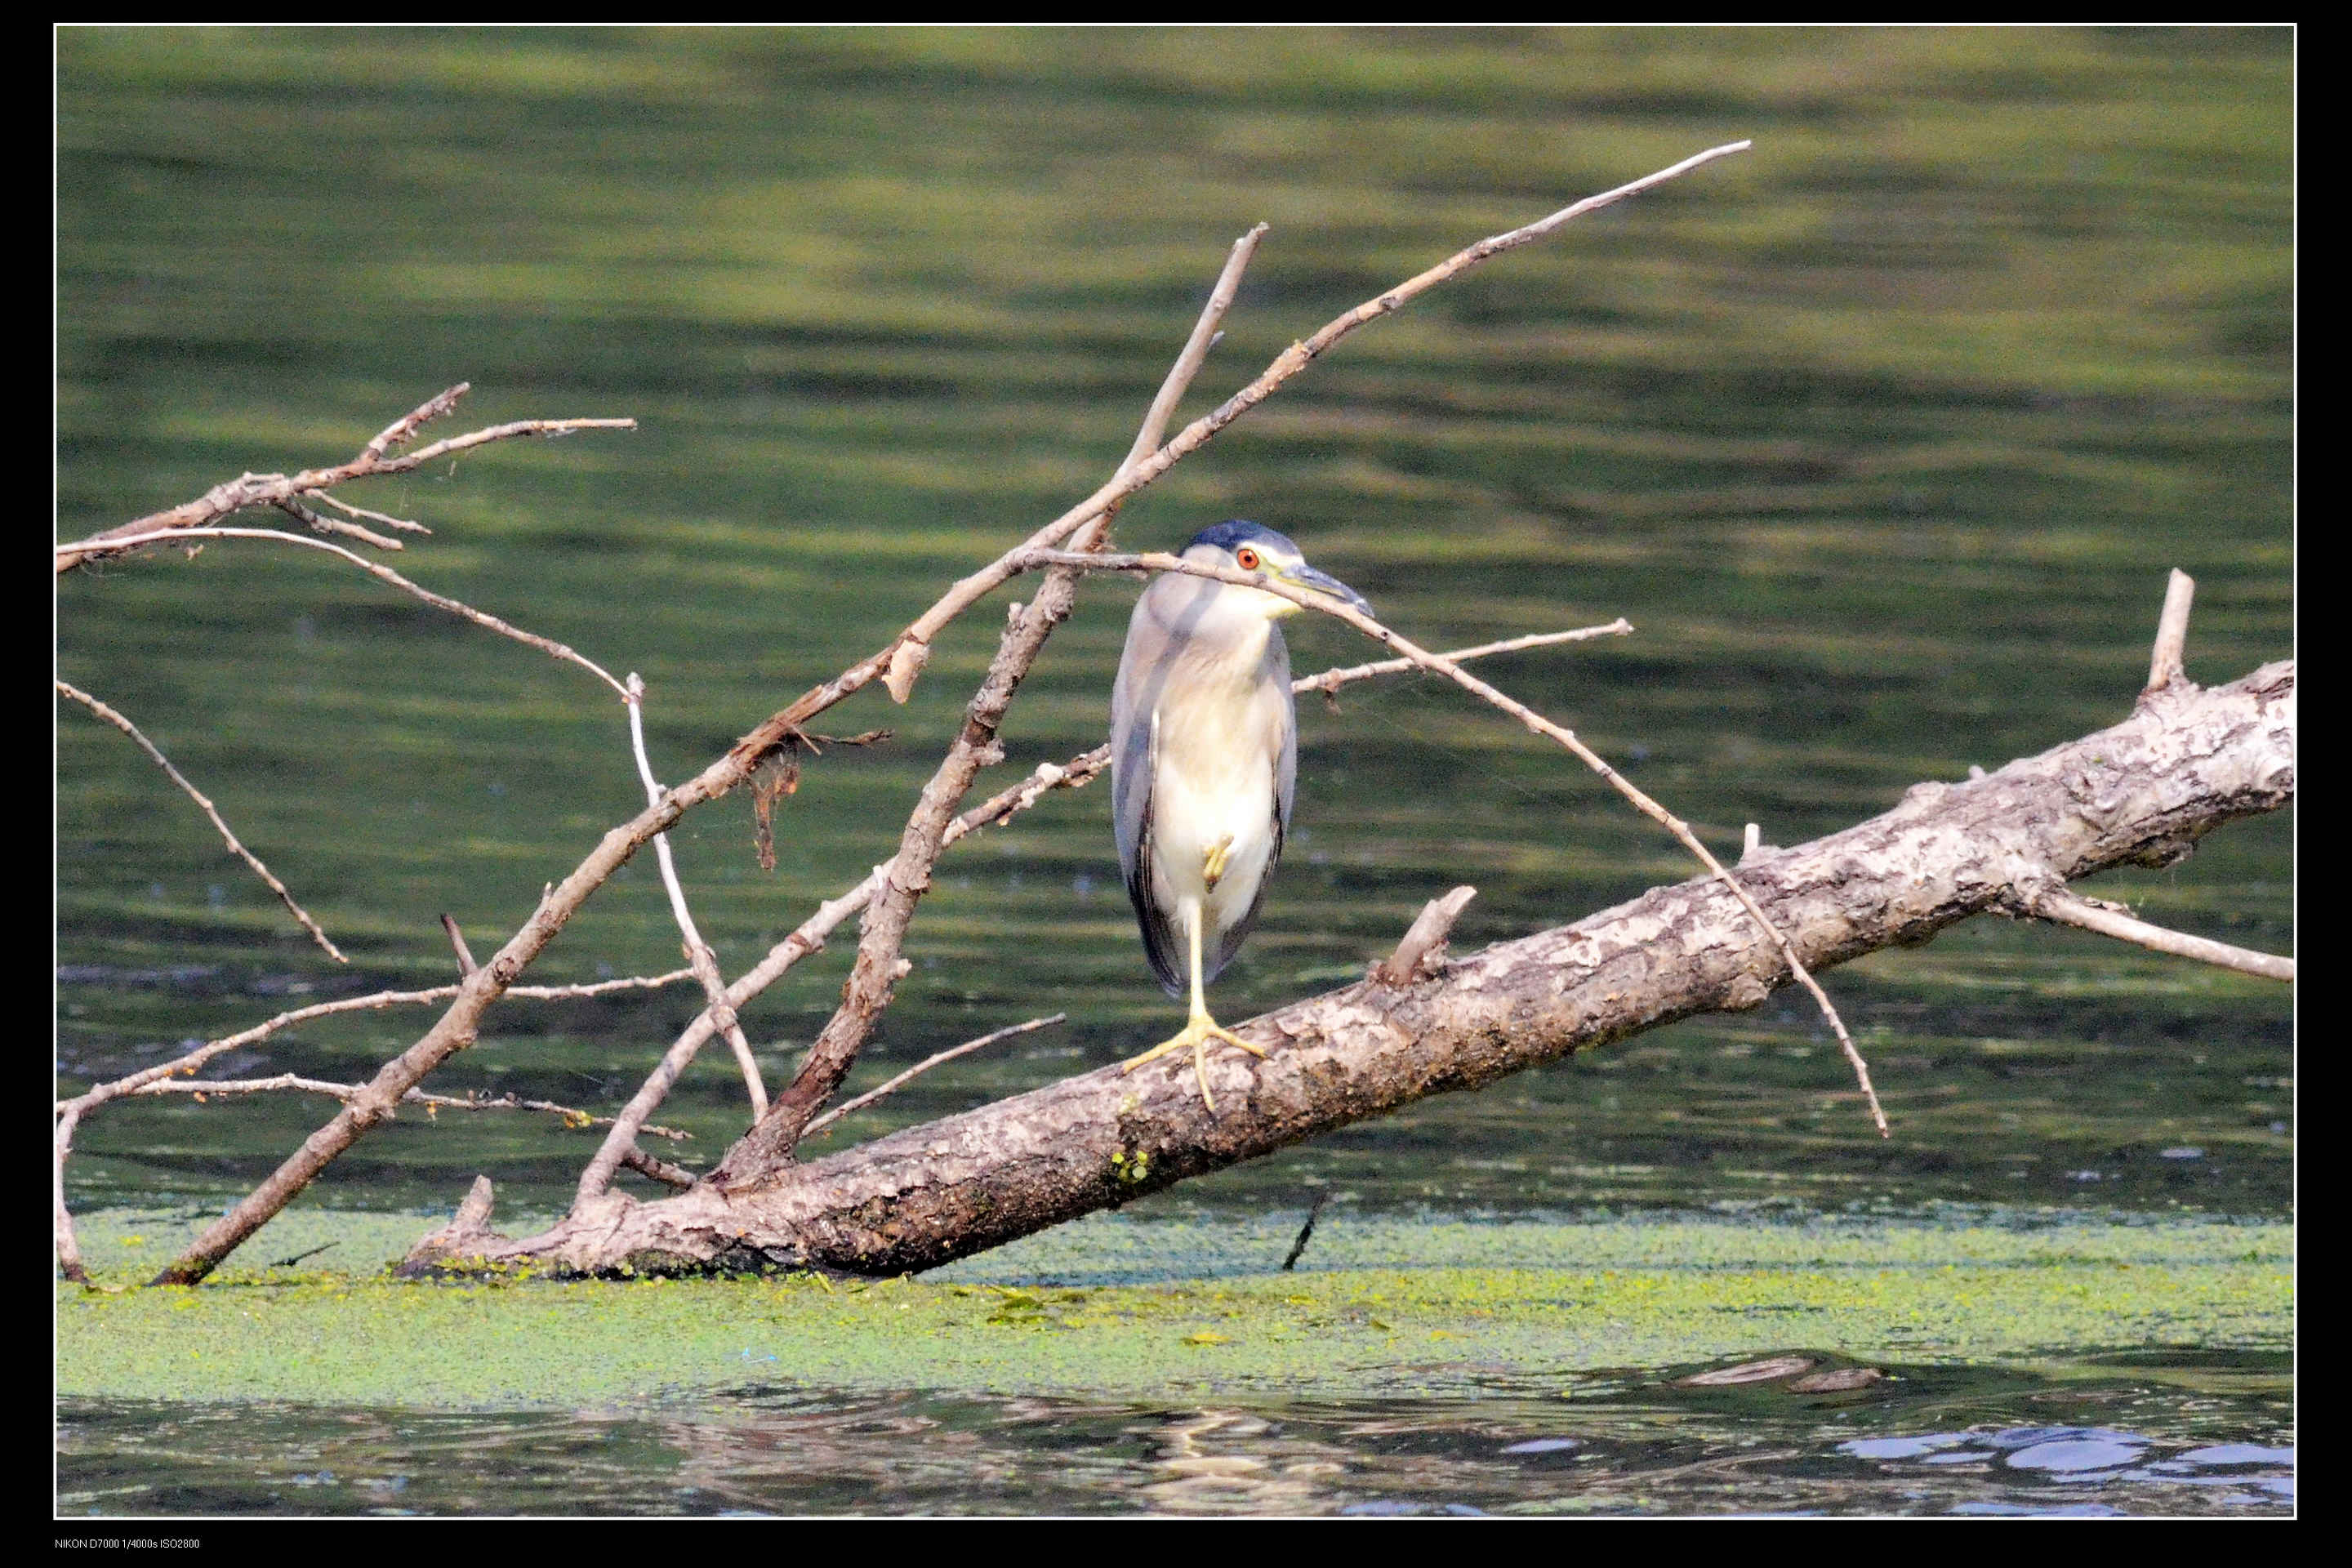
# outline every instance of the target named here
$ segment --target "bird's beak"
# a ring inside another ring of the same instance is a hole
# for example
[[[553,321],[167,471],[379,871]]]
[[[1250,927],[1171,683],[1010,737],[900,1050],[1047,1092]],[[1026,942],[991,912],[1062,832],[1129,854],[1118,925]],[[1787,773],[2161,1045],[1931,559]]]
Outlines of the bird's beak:
[[[1286,570],[1279,574],[1282,580],[1295,586],[1305,588],[1335,599],[1362,614],[1370,615],[1371,607],[1365,598],[1342,582],[1313,567],[1302,563],[1295,569]]]

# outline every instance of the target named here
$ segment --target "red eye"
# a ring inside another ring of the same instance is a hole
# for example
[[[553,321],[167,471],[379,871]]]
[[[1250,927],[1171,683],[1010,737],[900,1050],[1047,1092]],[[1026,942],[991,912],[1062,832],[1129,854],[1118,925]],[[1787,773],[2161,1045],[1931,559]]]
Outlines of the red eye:
[[[1251,547],[1244,546],[1236,552],[1235,559],[1242,569],[1251,571],[1258,570],[1262,563],[1262,559],[1258,552]]]

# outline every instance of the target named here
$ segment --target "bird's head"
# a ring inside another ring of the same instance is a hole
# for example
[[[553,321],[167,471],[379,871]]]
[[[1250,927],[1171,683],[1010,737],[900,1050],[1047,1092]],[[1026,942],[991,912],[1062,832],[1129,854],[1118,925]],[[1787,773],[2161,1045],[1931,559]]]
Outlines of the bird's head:
[[[1256,522],[1232,519],[1201,531],[1187,543],[1181,555],[1186,561],[1265,574],[1269,579],[1322,595],[1368,615],[1371,607],[1361,595],[1340,581],[1307,564],[1297,546],[1287,536]],[[1268,620],[1298,613],[1303,606],[1275,595],[1228,585],[1229,592],[1247,595]]]

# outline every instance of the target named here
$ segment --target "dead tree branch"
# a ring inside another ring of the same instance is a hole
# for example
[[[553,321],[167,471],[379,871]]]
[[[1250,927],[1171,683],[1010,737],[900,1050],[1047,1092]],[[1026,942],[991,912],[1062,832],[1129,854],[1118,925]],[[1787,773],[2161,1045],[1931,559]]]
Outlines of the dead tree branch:
[[[765,1114],[769,1101],[762,1078],[746,1035],[725,994],[726,987],[713,952],[700,936],[679,880],[667,833],[654,836],[659,873],[681,935],[683,951],[709,1005],[715,1025],[730,1045],[750,1099],[753,1123]],[[633,670],[626,682],[630,738],[636,769],[650,805],[658,804],[663,791],[654,775],[645,744],[643,717],[645,685],[640,676]]]
[[[154,542],[181,542],[190,539],[251,538],[297,545],[333,553],[365,572],[441,609],[592,672],[626,700],[626,687],[600,666],[564,644],[526,631],[496,616],[426,589],[394,571],[330,542],[274,530],[189,526],[168,531],[121,539],[108,548],[122,550]],[[80,548],[68,545],[61,552]]]
[[[1750,144],[1744,141],[1710,150],[1654,174],[1584,200],[1524,227],[1480,242],[1345,314],[1279,355],[1255,381],[1139,463],[1124,464],[1113,479],[981,572],[964,579],[888,645],[809,691],[743,736],[725,755],[632,820],[611,830],[570,875],[548,888],[533,915],[502,949],[464,983],[449,1008],[424,1037],[381,1069],[370,1086],[157,1276],[156,1283],[196,1283],[386,1114],[398,1098],[475,1037],[483,1016],[604,882],[654,835],[667,830],[687,811],[733,789],[793,733],[887,670],[899,646],[910,637],[921,640],[1012,575],[1022,552],[1087,541],[1082,532],[1275,392],[1344,336],[1496,254],[1538,239],[1577,216],[1622,200]],[[822,1100],[798,1088],[829,1092],[896,977],[896,965],[868,962],[898,941],[887,921],[871,947],[862,941],[860,964],[828,1040],[812,1052],[809,1067],[753,1130],[768,1159],[789,1160],[793,1139],[776,1136],[787,1123],[796,1135]],[[956,764],[936,777],[908,833],[932,841],[919,858],[928,867],[948,809],[971,776],[957,779],[975,731],[992,728],[984,709],[1009,697],[1024,662],[1018,645],[1043,638],[1056,616],[1051,602],[1029,606],[968,714]],[[924,889],[891,881],[908,905]]]
[[[457,996],[462,986],[452,985],[411,992],[381,992],[307,1005],[283,1013],[247,1029],[205,1044],[175,1058],[93,1088],[71,1100],[58,1102],[59,1113],[72,1108],[89,1109],[168,1076],[187,1076],[221,1054],[257,1043],[295,1025],[339,1014],[446,1002]],[[506,994],[527,1000],[567,1000],[607,994],[622,990],[659,988],[691,977],[691,971],[680,970],[659,975],[554,986],[513,986]]]
[[[2078,927],[2159,952],[2292,984],[2296,976],[2294,961],[2161,928],[2134,918],[2125,907],[2103,900],[2088,900],[2058,888],[2041,892],[2031,900],[2029,913],[2044,921]]]
[[[358,507],[325,491],[306,492],[305,499],[322,502],[351,516],[369,519],[402,531],[430,534],[432,530],[421,523]]]
[[[889,1096],[918,1077],[947,1062],[1006,1039],[1066,1022],[1066,1013],[1058,1013],[1001,1029],[932,1055],[864,1094],[858,1096],[813,1120],[802,1136],[805,1139],[814,1137],[843,1119]]]
[[[461,980],[474,973],[478,966],[455,918],[445,912],[440,917],[440,921],[452,944]]]
[[[1536,647],[1593,639],[1601,637],[1631,635],[1634,628],[1622,617],[1606,625],[1531,635],[1447,652],[1437,657],[1458,663]],[[1328,670],[1313,677],[1293,680],[1293,694],[1320,691],[1328,699],[1342,686],[1370,677],[1404,672],[1423,667],[1408,657]]]
[[[53,1149],[53,1226],[61,1271],[66,1279],[87,1284],[66,1202],[64,1174],[79,1122],[88,1111],[119,1098],[138,1094],[175,1076],[187,1076],[223,1053],[257,1043],[293,1025],[339,1014],[448,1001],[458,994],[459,986],[447,986],[418,992],[384,992],[314,1005],[281,1014],[249,1029],[208,1043],[181,1056],[112,1081],[98,1084],[74,1099],[57,1101]],[[621,990],[656,988],[690,977],[690,972],[679,971],[658,976],[625,978],[584,984],[511,987],[508,995],[526,999],[567,999],[604,994]],[[453,922],[444,917],[467,962]],[[516,1101],[524,1108],[542,1108],[531,1103]]]
[[[2150,675],[2145,691],[2151,694],[2179,680],[2185,680],[2185,646],[2196,584],[2188,574],[2175,568],[2169,574],[2166,596],[2151,653]]]
[[[436,458],[481,445],[525,436],[557,437],[589,428],[635,428],[634,418],[530,419],[470,432],[395,458],[386,454],[407,442],[423,425],[449,412],[470,386],[461,383],[428,400],[379,434],[349,463],[291,475],[247,473],[216,487],[198,499],[58,548],[55,570],[60,574],[75,566],[152,543],[174,532],[202,528],[240,510],[258,507],[285,508],[307,499],[323,499],[326,490],[352,480],[411,470]],[[373,513],[394,527],[415,529],[418,526]]]
[[[669,1163],[659,1160],[633,1146],[627,1152],[624,1163],[629,1167],[664,1184],[681,1190],[690,1188],[699,1179],[695,1173]]]
[[[1374,967],[1370,979],[1386,985],[1405,985],[1436,972],[1444,952],[1447,938],[1460,915],[1475,895],[1475,888],[1462,885],[1426,904],[1390,957]]]
[[[185,1094],[202,1101],[215,1096],[237,1097],[260,1093],[290,1091],[315,1094],[347,1101],[361,1094],[362,1086],[312,1079],[289,1072],[258,1079],[166,1079],[151,1081],[128,1093],[134,1099]],[[608,1127],[612,1119],[555,1102],[519,1098],[511,1094],[491,1097],[439,1095],[411,1089],[401,1103],[425,1106],[431,1111],[448,1110],[466,1111],[521,1110],[558,1116],[573,1128]],[[651,1125],[639,1129],[645,1133],[675,1141],[689,1141],[693,1135],[682,1130]]]
[[[230,851],[240,858],[269,888],[325,952],[338,963],[348,963],[347,959],[278,878],[237,839],[209,798],[193,785],[170,761],[131,721],[105,703],[62,680],[54,681],[56,689],[128,735],[199,806],[219,832]]]
[[[72,1105],[62,1110],[53,1131],[53,1238],[62,1278],[81,1285],[90,1284],[80,1253],[67,1201],[64,1176],[81,1109]]]
[[[1701,1012],[1753,1008],[1792,977],[1783,953],[1711,875],[1451,963],[1443,974],[1399,989],[1367,982],[1295,1004],[1242,1026],[1272,1052],[1263,1062],[1238,1052],[1212,1058],[1219,1111],[1208,1113],[1181,1070],[1125,1075],[1111,1066],[775,1173],[761,1186],[722,1190],[709,1184],[651,1204],[607,1194],[540,1237],[510,1241],[488,1228],[488,1202],[418,1245],[405,1266],[411,1272],[519,1267],[590,1274],[829,1268],[884,1276],[929,1268],[1433,1095],[1468,1088]],[[1758,855],[1737,878],[1811,968],[1826,968],[1886,946],[1920,943],[1956,921],[2000,910],[2027,884],[2063,884],[2124,863],[2170,863],[2221,823],[2285,805],[2294,792],[2294,665],[2284,661],[2214,690],[2175,689],[2114,727],[1964,783],[1916,784],[1893,811],[1829,837]]]

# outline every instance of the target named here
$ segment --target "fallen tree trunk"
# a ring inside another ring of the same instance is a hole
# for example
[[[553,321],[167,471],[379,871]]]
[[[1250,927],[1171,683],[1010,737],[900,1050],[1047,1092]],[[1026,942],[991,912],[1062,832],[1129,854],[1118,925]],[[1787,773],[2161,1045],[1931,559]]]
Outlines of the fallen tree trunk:
[[[1705,878],[1652,892],[1571,925],[1493,946],[1406,984],[1370,980],[1276,1010],[1239,1030],[1271,1050],[1265,1061],[1226,1050],[1208,1063],[1217,1110],[1204,1109],[1187,1060],[1164,1062],[1127,1076],[1112,1066],[725,1190],[708,1183],[656,1202],[604,1194],[540,1237],[509,1240],[488,1228],[489,1184],[479,1181],[455,1222],[420,1241],[402,1268],[408,1274],[516,1268],[587,1275],[824,1268],[878,1276],[926,1269],[1439,1093],[1471,1088],[1697,1013],[1755,1007],[1790,977],[1777,947],[1718,881]],[[1958,784],[1916,784],[1894,810],[1837,835],[1745,858],[1737,876],[1816,971],[1890,945],[1920,943],[1958,920],[1991,912],[2022,915],[2070,880],[2125,863],[2171,865],[2221,823],[2286,805],[2294,793],[2294,668],[2288,660],[2209,691],[2179,679],[2148,690],[2125,723]]]

